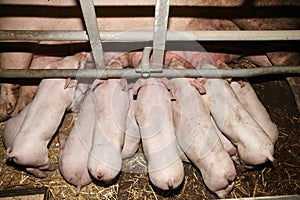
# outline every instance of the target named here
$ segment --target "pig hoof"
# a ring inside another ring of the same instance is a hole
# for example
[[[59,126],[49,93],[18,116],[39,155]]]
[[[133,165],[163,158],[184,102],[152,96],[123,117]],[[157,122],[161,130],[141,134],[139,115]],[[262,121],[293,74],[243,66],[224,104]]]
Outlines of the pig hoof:
[[[38,178],[46,178],[48,176],[47,173],[44,172],[36,168],[26,168],[26,171],[31,174]]]
[[[47,169],[49,171],[53,171],[57,169],[58,168],[58,164],[56,163],[51,163]]]
[[[242,164],[240,164],[236,166],[237,174],[240,175],[241,175],[245,172],[250,170],[254,168],[253,166]]]

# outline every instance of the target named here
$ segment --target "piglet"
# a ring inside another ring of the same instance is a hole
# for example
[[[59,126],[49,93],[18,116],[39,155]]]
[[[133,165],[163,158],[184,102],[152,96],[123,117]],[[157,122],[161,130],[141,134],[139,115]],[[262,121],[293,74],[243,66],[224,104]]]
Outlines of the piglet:
[[[171,103],[171,97],[167,87],[168,86],[167,79],[160,79],[150,78],[148,79],[138,79],[133,88],[135,94],[137,94],[135,117],[139,126],[142,140],[143,151],[147,159],[149,177],[152,183],[157,187],[164,190],[170,190],[178,187],[183,180],[184,174],[183,164],[178,154],[176,145],[177,145],[173,121]]]
[[[140,141],[141,139],[138,125],[135,118],[136,102],[136,100],[134,100],[133,91],[131,88],[129,91],[129,109],[127,114],[126,127],[125,134],[124,145],[122,151],[122,158],[125,159],[132,157],[135,154],[139,147]]]
[[[267,160],[274,161],[273,155],[274,153],[274,146],[270,138],[254,119],[250,115],[241,104],[226,80],[220,79],[211,79],[199,78],[198,81],[205,86],[207,93],[203,96],[218,127],[231,142],[236,146],[237,146],[239,157],[245,164],[255,165],[265,163]],[[213,66],[206,63],[199,64],[203,68],[216,68]]]
[[[13,142],[26,116],[28,109],[31,106],[27,106],[17,115],[16,116],[9,119],[6,123],[2,133],[2,138],[4,146],[6,149],[10,148],[11,150]]]
[[[90,175],[87,168],[87,164],[89,152],[91,148],[92,142],[94,124],[95,120],[94,105],[92,99],[93,94],[90,90],[86,96],[80,109],[79,113],[72,129],[64,145],[60,151],[59,156],[59,168],[61,173],[65,180],[73,185],[77,186],[77,194],[79,194],[81,187],[87,185],[92,182]]]
[[[176,100],[172,105],[178,109],[173,109],[173,115],[177,139],[179,144],[186,155],[196,166],[201,172],[204,182],[209,189],[218,195],[218,197],[223,198],[233,189],[236,172],[234,165],[228,154],[224,149],[210,118],[210,112],[202,97],[199,93],[190,83],[189,79],[185,78],[175,78],[171,80],[171,90]]]
[[[96,119],[94,125],[92,146],[89,154],[88,163],[88,169],[91,175],[95,178],[102,181],[109,181],[115,178],[121,170],[122,162],[122,149],[124,142],[124,138],[126,121],[129,104],[128,89],[127,81],[124,79],[111,79],[107,80],[95,80],[92,87],[93,89],[93,101],[95,105],[95,113]],[[122,67],[121,63],[114,59],[110,64],[108,68],[115,69],[121,69]]]
[[[43,79],[40,84],[37,92],[32,102],[28,106],[25,118],[19,130],[16,135],[11,147],[7,147],[7,155],[17,164],[25,166],[27,171],[38,177],[46,177],[40,170],[52,170],[56,168],[56,164],[50,163],[48,155],[48,150],[47,146],[52,137],[55,133],[61,121],[65,111],[70,108],[74,99],[76,88],[75,86],[77,81],[73,80],[59,79]],[[73,56],[69,56],[58,62],[51,63],[51,65],[57,65],[57,69],[77,69],[80,67],[84,68],[87,53],[79,53]]]
[[[229,154],[231,158],[236,164],[240,164],[240,163],[238,155],[237,149],[232,143],[220,130],[217,126],[213,118],[211,116],[211,120],[214,127],[219,137],[225,151]]]
[[[245,81],[241,83],[234,81],[230,82],[230,86],[233,90],[238,99],[243,106],[254,120],[260,125],[270,138],[273,144],[275,144],[278,138],[278,130],[276,125],[271,121],[270,117],[265,108],[261,102],[258,98],[254,90],[249,82]]]

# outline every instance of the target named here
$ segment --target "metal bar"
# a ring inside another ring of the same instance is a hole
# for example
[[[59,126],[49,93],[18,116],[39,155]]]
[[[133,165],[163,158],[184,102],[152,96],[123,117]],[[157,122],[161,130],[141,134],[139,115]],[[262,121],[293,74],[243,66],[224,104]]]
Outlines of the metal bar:
[[[151,47],[145,47],[143,51],[142,59],[140,67],[135,69],[136,72],[138,73],[142,73],[142,77],[147,78],[149,77],[151,72],[150,71],[150,56],[153,48]]]
[[[155,4],[155,0],[149,0],[145,1],[137,0],[94,0],[94,5],[97,6],[154,6]],[[172,6],[199,6],[207,6],[212,7],[211,3],[210,1],[188,0],[183,1],[181,0],[172,0],[171,3]],[[241,1],[229,1],[229,2],[221,0],[216,0],[217,3],[214,3],[213,7],[234,7],[241,6]],[[44,5],[46,4],[42,1],[33,2],[28,0],[26,1],[16,2],[14,1],[0,2],[4,5]],[[61,1],[59,6],[77,6],[76,1]]]
[[[0,69],[0,78],[88,78],[129,78],[127,79],[141,78],[142,77],[141,73],[136,73],[135,69],[119,69],[109,70],[85,69],[81,70],[67,69],[32,69],[28,70],[24,69],[8,69],[6,70]],[[154,77],[159,78],[166,77],[170,78],[185,77],[189,78],[194,77],[219,78],[235,77],[236,78],[253,77],[258,76],[280,74],[300,74],[300,66],[285,66],[283,67],[276,66],[272,67],[264,67],[249,69],[164,69],[162,73],[151,73],[149,77]]]
[[[153,34],[153,48],[152,63],[150,66],[150,70],[162,71],[163,66],[164,54],[166,40],[167,30],[168,21],[169,11],[170,0],[156,0],[155,11],[154,36]]]
[[[283,195],[281,196],[272,196],[256,197],[251,197],[241,198],[244,200],[296,200],[300,199],[300,195]],[[225,199],[228,200],[237,200],[235,199]]]
[[[100,38],[99,30],[96,18],[95,8],[94,7],[93,0],[80,0],[81,7],[86,27],[89,38],[93,56],[97,69],[104,69],[105,67],[104,60],[103,51]]]
[[[300,40],[300,30],[288,30],[280,31],[276,30],[264,31],[199,31],[195,30],[187,31],[175,31],[167,30],[167,40],[194,41],[277,41],[275,40],[287,41],[292,40],[290,41]],[[21,30],[0,30],[0,40],[32,40],[43,41],[41,40],[50,41],[88,41],[88,37],[85,31],[51,31],[47,30],[43,31]],[[123,31],[101,31],[100,36],[102,41],[114,41],[118,42],[131,41],[148,41],[153,39],[153,31]]]

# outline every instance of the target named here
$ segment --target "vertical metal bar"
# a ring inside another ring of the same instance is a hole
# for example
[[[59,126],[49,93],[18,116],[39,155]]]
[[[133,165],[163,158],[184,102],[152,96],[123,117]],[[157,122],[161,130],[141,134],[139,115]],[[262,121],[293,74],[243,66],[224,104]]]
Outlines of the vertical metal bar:
[[[167,30],[168,20],[169,10],[170,0],[156,0],[155,11],[155,22],[154,26],[153,47],[153,53],[152,57],[153,59],[153,63],[151,67],[151,71],[162,71],[164,57],[164,53],[166,40]]]
[[[101,43],[98,25],[97,22],[95,10],[93,2],[93,0],[80,0],[81,7],[86,27],[93,55],[94,59],[97,69],[103,69],[105,68],[103,50]]]

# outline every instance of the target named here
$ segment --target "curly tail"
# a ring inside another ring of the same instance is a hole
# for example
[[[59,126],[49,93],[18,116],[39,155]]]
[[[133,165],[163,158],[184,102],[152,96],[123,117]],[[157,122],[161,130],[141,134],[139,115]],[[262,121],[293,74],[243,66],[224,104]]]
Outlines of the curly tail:
[[[80,193],[81,189],[81,185],[78,185],[76,189],[76,195],[77,197]]]
[[[10,158],[13,158],[14,156],[11,151],[12,151],[11,148],[12,147],[8,147],[6,151],[6,155]]]
[[[272,164],[275,160],[275,157],[274,159],[273,154],[272,156],[271,154],[267,156],[268,160],[272,162]]]

